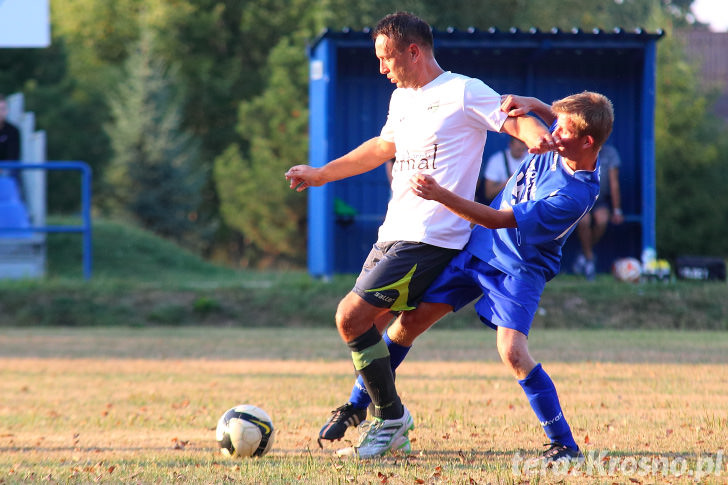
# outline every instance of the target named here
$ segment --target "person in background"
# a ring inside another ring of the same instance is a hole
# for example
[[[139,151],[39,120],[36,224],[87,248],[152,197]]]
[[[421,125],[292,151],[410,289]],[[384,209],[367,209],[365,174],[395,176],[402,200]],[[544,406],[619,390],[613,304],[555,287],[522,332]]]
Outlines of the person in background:
[[[580,243],[582,252],[578,255],[573,268],[574,273],[584,275],[589,282],[595,279],[596,273],[594,248],[601,239],[605,233],[609,222],[615,225],[621,224],[624,220],[621,204],[621,197],[619,179],[619,168],[621,164],[621,159],[615,147],[609,144],[605,144],[600,153],[600,196],[592,210],[580,222],[577,228],[577,233]]]
[[[16,127],[7,120],[8,110],[8,104],[4,95],[0,94],[0,161],[19,161],[20,157],[20,133],[17,127]],[[10,174],[16,182],[19,193],[22,187],[20,171],[14,170],[7,170],[9,171],[0,170],[0,174]]]
[[[516,171],[523,160],[528,154],[528,149],[522,141],[516,138],[510,137],[507,149],[502,150],[495,153],[489,158],[483,171],[482,178],[484,182],[483,193],[479,195],[484,197],[484,203],[489,205],[503,188],[510,177]]]

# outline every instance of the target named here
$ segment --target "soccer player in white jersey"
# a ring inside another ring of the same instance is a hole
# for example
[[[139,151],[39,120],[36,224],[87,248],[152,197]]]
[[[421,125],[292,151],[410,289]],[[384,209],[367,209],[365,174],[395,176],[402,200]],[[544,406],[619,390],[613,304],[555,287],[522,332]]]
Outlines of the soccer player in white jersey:
[[[508,96],[504,98],[503,109],[513,115],[531,111],[552,125],[558,151],[528,156],[489,207],[462,197],[443,187],[429,174],[414,174],[409,182],[413,193],[424,199],[438,202],[465,220],[475,224],[468,243],[427,290],[415,310],[402,313],[387,331],[391,339],[403,345],[411,345],[415,338],[449,312],[456,311],[477,298],[475,308],[483,323],[497,330],[497,347],[502,360],[521,385],[550,442],[542,458],[547,462],[583,458],[562,412],[554,384],[541,365],[530,356],[527,337],[545,284],[559,272],[563,244],[582,218],[591,210],[599,194],[599,150],[611,131],[614,117],[611,103],[603,94],[584,92],[556,101],[550,106],[534,98]],[[359,443],[365,443],[377,438],[376,432],[366,431]]]
[[[351,351],[355,368],[368,390],[374,406],[373,417],[397,428],[392,440],[358,448],[361,457],[377,456],[387,452],[395,441],[396,448],[409,449],[407,434],[412,425],[412,418],[399,399],[393,385],[380,385],[393,382],[389,348],[381,333],[394,312],[414,309],[425,290],[469,238],[470,224],[438,203],[416,196],[409,188],[408,181],[414,173],[430,174],[438,183],[464,198],[473,200],[487,131],[504,132],[523,140],[532,152],[542,152],[554,148],[552,136],[541,121],[531,116],[510,117],[500,109],[500,95],[479,80],[444,71],[434,58],[432,30],[428,24],[411,13],[398,12],[381,19],[372,33],[381,73],[397,86],[391,97],[387,120],[379,135],[321,167],[294,165],[285,174],[292,188],[299,191],[370,171],[394,157],[392,172],[392,197],[375,243],[352,290],[339,303],[335,319],[338,332]],[[367,410],[345,406],[335,411],[320,433],[320,439],[340,439],[349,425],[356,425],[366,416]],[[408,348],[402,347],[392,359],[401,361]]]

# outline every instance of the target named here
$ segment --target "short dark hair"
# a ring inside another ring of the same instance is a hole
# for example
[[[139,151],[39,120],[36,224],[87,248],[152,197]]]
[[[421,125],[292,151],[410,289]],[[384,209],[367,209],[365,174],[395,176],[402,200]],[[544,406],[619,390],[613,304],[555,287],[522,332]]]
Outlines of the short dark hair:
[[[401,11],[387,15],[378,22],[372,33],[372,39],[375,40],[379,35],[383,35],[392,40],[400,51],[413,43],[426,47],[432,50],[434,45],[432,30],[429,24],[413,14],[406,12]]]

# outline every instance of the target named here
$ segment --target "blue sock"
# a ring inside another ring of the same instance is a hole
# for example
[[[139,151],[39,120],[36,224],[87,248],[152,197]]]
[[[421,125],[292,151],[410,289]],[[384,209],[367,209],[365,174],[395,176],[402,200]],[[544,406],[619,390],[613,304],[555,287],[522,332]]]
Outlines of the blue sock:
[[[525,393],[548,438],[553,442],[557,442],[575,450],[579,450],[568,424],[562,412],[555,386],[550,378],[539,363],[528,375],[525,379],[518,381]]]
[[[367,408],[371,401],[371,399],[365,387],[361,376],[358,376],[351,393],[349,400],[354,406],[356,408],[362,409]],[[392,342],[385,331],[382,337],[389,350],[391,367],[393,371],[401,364],[411,347],[403,346]]]

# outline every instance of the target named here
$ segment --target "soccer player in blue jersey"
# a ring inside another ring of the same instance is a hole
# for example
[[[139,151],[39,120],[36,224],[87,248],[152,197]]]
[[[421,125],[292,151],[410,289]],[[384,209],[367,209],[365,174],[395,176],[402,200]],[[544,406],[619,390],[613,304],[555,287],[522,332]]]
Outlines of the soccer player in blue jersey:
[[[582,457],[562,411],[555,386],[542,366],[529,353],[527,336],[545,284],[559,272],[563,245],[580,220],[593,206],[599,194],[598,158],[599,150],[611,132],[613,121],[613,106],[605,96],[592,92],[582,92],[557,101],[550,106],[532,97],[504,96],[502,109],[512,116],[533,112],[552,126],[554,139],[559,147],[556,151],[527,157],[489,207],[458,196],[440,185],[428,174],[415,174],[410,179],[410,188],[417,196],[440,203],[459,216],[475,224],[469,242],[431,285],[416,309],[402,313],[385,333],[393,363],[401,361],[415,338],[449,312],[456,311],[477,298],[475,308],[483,323],[497,330],[497,347],[502,360],[520,383],[551,444],[542,457],[548,462]],[[356,448],[372,440],[385,441],[397,445],[403,432],[397,424],[374,418],[374,423],[365,429]],[[361,405],[367,400],[356,387],[351,397]]]

